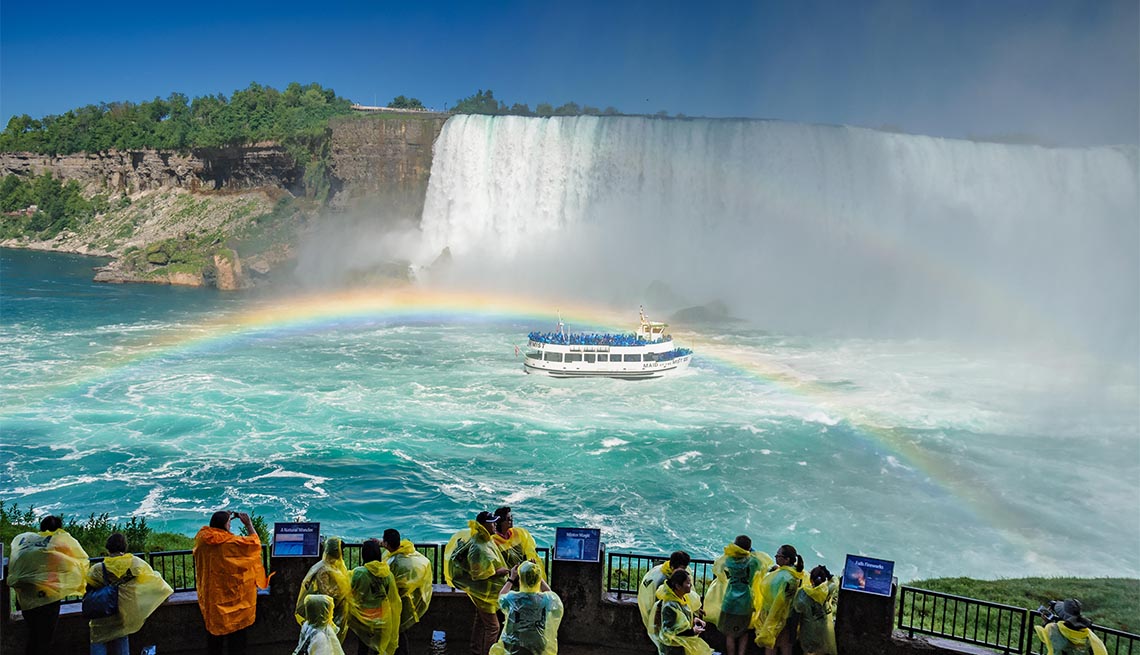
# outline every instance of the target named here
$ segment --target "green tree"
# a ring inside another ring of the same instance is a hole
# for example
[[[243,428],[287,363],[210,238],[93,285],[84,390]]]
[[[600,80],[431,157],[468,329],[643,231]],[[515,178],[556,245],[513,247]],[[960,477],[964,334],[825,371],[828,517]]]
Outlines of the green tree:
[[[465,98],[459,99],[451,111],[451,113],[458,114],[501,114],[506,113],[506,106],[498,101],[493,96],[493,91],[489,89],[485,91],[479,89],[476,94]]]
[[[580,106],[576,102],[570,101],[560,106],[554,110],[554,115],[559,116],[569,116],[578,115],[582,113]]]
[[[536,106],[535,113],[537,116],[546,117],[552,116],[554,114],[554,110],[553,106],[549,103],[541,103]]]
[[[390,102],[388,103],[387,107],[399,109],[424,110],[425,108],[421,101],[416,98],[408,98],[403,95],[399,95]]]

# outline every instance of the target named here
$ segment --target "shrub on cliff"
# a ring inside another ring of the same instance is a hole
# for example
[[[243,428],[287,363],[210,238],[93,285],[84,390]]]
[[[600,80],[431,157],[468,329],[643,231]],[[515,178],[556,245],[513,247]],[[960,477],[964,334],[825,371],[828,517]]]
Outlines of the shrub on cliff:
[[[40,176],[26,178],[16,175],[7,175],[0,183],[0,211],[20,214],[6,217],[0,230],[0,238],[27,237],[50,239],[65,229],[74,229],[109,209],[109,202],[105,196],[97,195],[90,199],[84,198],[80,186],[73,180],[65,183],[46,172]]]

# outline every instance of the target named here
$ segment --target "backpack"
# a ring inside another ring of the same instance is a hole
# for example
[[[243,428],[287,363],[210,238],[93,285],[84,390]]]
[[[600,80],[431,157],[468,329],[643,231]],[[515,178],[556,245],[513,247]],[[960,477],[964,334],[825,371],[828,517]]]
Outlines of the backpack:
[[[104,586],[85,594],[82,603],[82,616],[87,619],[99,619],[117,615],[119,607],[119,587],[124,583],[133,578],[132,574],[128,571],[124,577],[111,584],[107,584],[107,572],[105,563],[102,563],[102,569]]]

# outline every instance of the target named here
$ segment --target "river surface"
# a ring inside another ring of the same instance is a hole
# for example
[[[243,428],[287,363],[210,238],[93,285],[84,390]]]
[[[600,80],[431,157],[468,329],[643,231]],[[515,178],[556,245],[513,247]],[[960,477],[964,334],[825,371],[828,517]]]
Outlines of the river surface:
[[[192,533],[218,508],[253,511],[273,520],[320,520],[323,532],[360,539],[394,526],[416,541],[443,541],[477,512],[504,504],[546,545],[557,526],[599,527],[610,550],[659,553],[682,547],[707,558],[742,532],[768,553],[790,542],[813,564],[839,567],[848,552],[896,560],[898,576],[1140,575],[1140,454],[1134,362],[1105,367],[1077,355],[1028,357],[1010,350],[983,351],[940,340],[806,337],[774,334],[740,324],[715,329],[674,325],[676,341],[697,351],[691,370],[680,377],[655,381],[557,380],[525,375],[512,346],[524,344],[527,331],[553,329],[553,309],[547,316],[413,290],[398,302],[351,300],[138,285],[97,285],[89,281],[96,259],[3,249],[0,253],[0,461],[0,499],[74,516],[105,512],[115,519],[141,515],[155,528]],[[571,325],[581,329],[632,328],[631,324]]]

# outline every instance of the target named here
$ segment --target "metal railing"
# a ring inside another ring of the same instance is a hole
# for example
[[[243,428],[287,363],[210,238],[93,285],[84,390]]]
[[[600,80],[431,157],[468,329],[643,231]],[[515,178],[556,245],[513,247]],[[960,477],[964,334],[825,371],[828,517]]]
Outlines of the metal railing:
[[[1029,611],[1021,608],[942,593],[900,586],[897,613],[897,627],[912,636],[917,633],[941,637],[998,650],[1004,653],[1026,654]]]
[[[435,543],[415,543],[414,548],[428,559],[432,567],[433,584],[443,584],[443,578],[441,561],[444,545]],[[343,548],[345,565],[350,571],[354,568],[362,565],[361,548],[361,543],[344,543]]]
[[[655,555],[611,552],[607,554],[606,592],[615,593],[620,599],[623,594],[636,595],[641,580],[650,569],[668,560],[668,555]],[[689,566],[693,576],[693,588],[702,598],[707,587],[713,580],[712,568],[713,560],[703,559],[692,559]]]
[[[916,633],[987,647],[1004,653],[1032,655],[1044,655],[1045,651],[1035,633],[1034,626],[1042,616],[1036,611],[943,593],[900,586],[896,617],[897,627],[912,637]],[[1104,642],[1108,655],[1140,655],[1140,635],[1101,626],[1094,625],[1091,630]]]
[[[1097,625],[1093,625],[1091,629],[1101,640],[1105,644],[1107,655],[1140,655],[1140,635]],[[1029,655],[1045,655],[1046,651],[1035,636],[1030,636],[1030,642],[1032,646],[1028,651]],[[1030,611],[1031,620],[1044,619],[1037,610]]]

